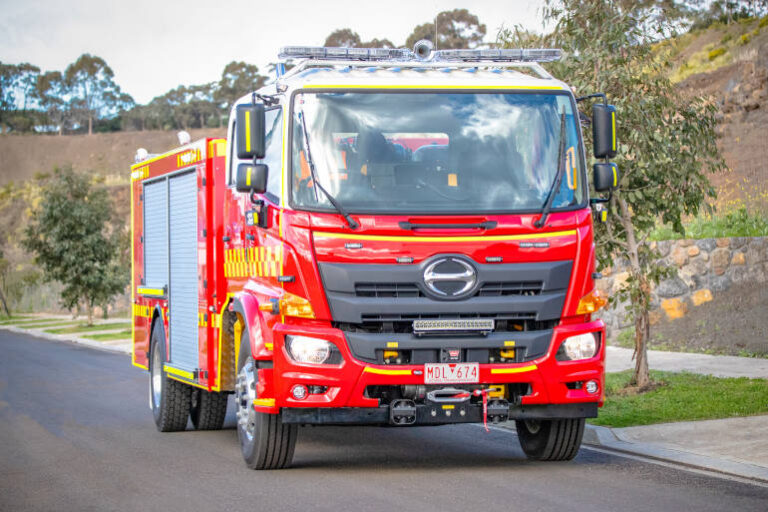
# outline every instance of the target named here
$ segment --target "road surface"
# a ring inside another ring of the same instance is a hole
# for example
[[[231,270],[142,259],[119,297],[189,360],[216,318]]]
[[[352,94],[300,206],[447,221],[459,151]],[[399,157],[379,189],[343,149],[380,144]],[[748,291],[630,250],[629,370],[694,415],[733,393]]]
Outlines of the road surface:
[[[257,511],[325,510],[448,511],[643,511],[768,510],[768,488],[691,472],[584,448],[571,463],[536,463],[525,460],[513,433],[499,429],[487,433],[476,425],[413,428],[333,427],[301,428],[292,469],[267,472],[249,471],[241,462],[231,405],[226,430],[211,432],[158,433],[147,405],[147,374],[132,366],[125,356],[0,330],[0,511],[174,510]]]

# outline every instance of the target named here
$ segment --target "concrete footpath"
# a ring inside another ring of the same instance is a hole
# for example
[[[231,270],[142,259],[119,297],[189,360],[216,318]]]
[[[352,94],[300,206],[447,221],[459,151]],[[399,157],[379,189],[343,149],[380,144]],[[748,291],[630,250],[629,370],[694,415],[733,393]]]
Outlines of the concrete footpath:
[[[621,428],[612,428],[588,425],[584,435],[584,444],[660,460],[668,461],[687,466],[768,483],[768,415],[658,424]],[[648,351],[650,369],[677,372],[685,371],[722,377],[768,378],[768,359],[672,352]],[[632,350],[616,347],[607,347],[606,364],[608,373],[633,368]],[[768,396],[755,396],[755,400],[768,401]]]
[[[679,372],[685,371],[722,377],[768,378],[768,359],[731,356],[721,356],[683,352],[671,352],[648,350],[648,359],[650,368],[656,370]],[[608,346],[606,350],[606,371],[615,372],[634,368],[633,349]]]

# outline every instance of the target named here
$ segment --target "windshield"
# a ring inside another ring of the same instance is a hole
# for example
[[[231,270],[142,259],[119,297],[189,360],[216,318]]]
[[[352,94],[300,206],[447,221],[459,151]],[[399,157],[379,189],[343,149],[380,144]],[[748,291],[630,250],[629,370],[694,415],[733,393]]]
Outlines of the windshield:
[[[293,204],[299,208],[332,208],[327,197],[315,188],[309,163],[314,163],[315,178],[347,211],[362,213],[464,213],[541,211],[557,172],[561,112],[566,114],[565,176],[552,204],[555,209],[584,203],[584,179],[577,127],[570,95],[559,93],[415,93],[308,92],[296,94],[294,101],[293,118],[291,193]]]

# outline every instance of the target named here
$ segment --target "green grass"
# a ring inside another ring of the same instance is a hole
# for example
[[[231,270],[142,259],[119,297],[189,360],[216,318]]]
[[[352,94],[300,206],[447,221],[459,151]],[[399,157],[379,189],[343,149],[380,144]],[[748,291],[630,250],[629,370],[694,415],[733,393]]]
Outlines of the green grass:
[[[98,331],[104,331],[122,329],[130,328],[130,322],[112,322],[114,323],[102,324],[97,324],[90,326],[83,324],[79,324],[74,326],[55,329],[47,329],[44,331],[53,334],[69,334],[84,333]]]
[[[21,327],[26,327],[30,325],[37,325],[54,324],[58,322],[63,322],[64,320],[60,318],[52,318],[39,317],[35,318],[29,318],[18,320],[3,322],[3,325],[11,325]],[[70,320],[69,323],[73,323]]]
[[[43,321],[39,322],[26,323],[22,325],[16,325],[25,329],[41,329],[54,327],[67,326],[72,326],[79,321]]]
[[[751,213],[745,208],[741,208],[723,215],[705,216],[697,217],[688,223],[684,224],[685,235],[675,232],[667,225],[657,226],[648,238],[655,241],[688,238],[696,239],[730,237],[753,237],[768,236],[768,218],[758,213]]]
[[[21,321],[24,321],[37,318],[38,317],[32,317],[32,315],[14,315],[10,318],[4,315],[0,316],[0,325],[13,324],[17,323]]]
[[[733,417],[755,415],[768,413],[768,379],[723,378],[687,373],[679,373],[651,371],[652,379],[663,384],[653,390],[642,394],[625,394],[621,392],[631,378],[632,370],[622,372],[606,374],[606,398],[604,407],[600,410],[598,418],[589,420],[592,424],[616,427],[622,427],[660,423]]]
[[[115,340],[130,339],[132,334],[130,329],[121,331],[117,332],[97,334],[82,336],[85,338],[92,339],[98,341],[110,341]]]

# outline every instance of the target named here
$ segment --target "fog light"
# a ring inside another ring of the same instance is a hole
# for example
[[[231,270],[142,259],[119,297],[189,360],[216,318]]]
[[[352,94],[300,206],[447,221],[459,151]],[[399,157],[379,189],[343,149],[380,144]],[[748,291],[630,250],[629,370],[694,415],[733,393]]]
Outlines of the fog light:
[[[597,381],[593,380],[591,380],[586,383],[584,388],[589,394],[593,394],[597,393],[599,387]]]
[[[585,333],[566,338],[562,343],[557,355],[557,360],[578,360],[591,358],[597,353],[598,347],[598,342],[596,337],[596,333]]]
[[[303,385],[294,385],[291,391],[294,399],[299,400],[303,400],[308,396],[309,392],[307,387]]]

